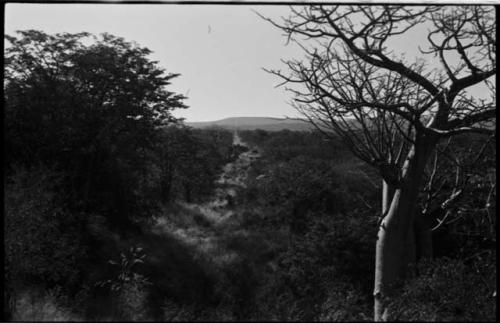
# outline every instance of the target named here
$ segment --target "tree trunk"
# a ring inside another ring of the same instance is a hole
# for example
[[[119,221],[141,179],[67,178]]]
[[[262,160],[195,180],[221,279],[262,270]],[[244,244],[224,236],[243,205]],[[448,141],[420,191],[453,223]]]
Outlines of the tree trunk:
[[[416,203],[416,197],[411,188],[398,188],[395,192],[389,211],[379,226],[376,248],[375,281],[374,296],[375,300],[374,313],[374,317],[375,321],[387,320],[389,315],[388,308],[388,300],[392,295],[398,281],[404,277],[405,269],[405,254],[409,246],[408,241],[408,234],[411,230],[413,222],[413,218],[412,211]]]
[[[376,247],[375,267],[374,302],[374,321],[385,321],[390,318],[389,302],[399,284],[404,279],[407,272],[407,267],[415,258],[414,214],[417,207],[417,202],[425,165],[429,155],[434,147],[434,141],[425,141],[416,145],[410,152],[402,170],[401,181],[394,191],[390,205],[385,203],[387,213],[379,225]],[[389,185],[386,190],[389,194],[391,190]],[[391,196],[387,194],[384,198]]]
[[[394,194],[394,187],[390,186],[385,180],[383,180],[383,184],[382,189],[383,187],[382,196],[382,215],[383,217],[388,210]]]

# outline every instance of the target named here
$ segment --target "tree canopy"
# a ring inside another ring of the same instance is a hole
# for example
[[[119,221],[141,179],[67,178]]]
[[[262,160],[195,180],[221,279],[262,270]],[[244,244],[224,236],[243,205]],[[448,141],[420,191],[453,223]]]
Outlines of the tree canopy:
[[[491,132],[491,127],[485,127],[484,121],[491,121],[495,114],[494,86],[491,81],[496,72],[495,45],[495,21],[493,8],[481,6],[467,7],[353,6],[308,6],[299,8],[291,7],[292,14],[281,23],[270,21],[285,32],[289,40],[299,43],[305,53],[305,60],[290,60],[286,62],[290,74],[278,70],[270,71],[281,77],[295,95],[294,106],[322,130],[333,130],[348,142],[353,151],[364,160],[379,167],[387,163],[401,167],[408,151],[407,146],[423,135],[443,137],[465,132]],[[420,25],[429,28],[427,49],[422,43],[420,58],[413,62],[390,46],[390,41]],[[490,97],[485,99],[472,96],[466,89],[482,82],[490,92]]]
[[[56,165],[68,173],[70,180],[66,183],[71,186],[69,191],[78,196],[83,205],[109,205],[109,212],[127,214],[132,208],[130,197],[136,195],[133,190],[148,165],[145,161],[147,149],[152,149],[162,127],[178,120],[171,114],[174,109],[185,108],[182,95],[169,91],[166,86],[180,74],[168,73],[148,57],[151,51],[134,43],[109,34],[95,36],[85,33],[50,35],[40,31],[19,31],[17,36],[6,36],[8,43],[5,54],[5,65],[6,167],[18,164],[29,167],[38,164]]]

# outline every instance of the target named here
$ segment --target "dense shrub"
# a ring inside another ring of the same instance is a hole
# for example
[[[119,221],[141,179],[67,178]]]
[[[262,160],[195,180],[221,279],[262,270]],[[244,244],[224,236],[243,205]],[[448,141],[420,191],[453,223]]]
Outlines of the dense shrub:
[[[85,234],[86,218],[84,214],[70,212],[64,202],[64,195],[60,185],[65,175],[43,165],[30,169],[15,167],[13,173],[5,179],[5,223],[5,291],[4,315],[8,318],[12,316],[22,319],[29,317],[21,315],[25,310],[26,301],[33,286],[52,289],[62,285],[64,293],[75,296],[83,291],[82,284],[85,274],[89,250]],[[61,314],[53,297],[49,295],[38,303],[40,315],[39,319],[51,311],[66,318],[66,314]]]
[[[284,130],[273,132],[268,132],[260,129],[253,131],[240,131],[242,139],[250,144],[260,147],[266,157],[274,161],[287,161],[300,155],[308,156],[312,158],[318,159],[342,161],[348,160],[353,158],[352,154],[343,146],[339,140],[326,139],[321,133],[314,131],[309,132]]]
[[[255,297],[256,318],[270,320],[365,320],[370,314],[371,289],[373,284],[372,275],[374,261],[373,256],[373,244],[375,236],[375,227],[367,213],[354,209],[349,215],[338,214],[334,215],[318,214],[311,219],[305,234],[289,234],[287,247],[280,250],[271,263],[270,270],[261,274]]]
[[[84,237],[85,219],[83,215],[70,213],[64,204],[60,186],[64,175],[47,167],[41,166],[30,170],[23,168],[18,169],[6,179],[5,190],[5,243],[8,284],[21,281],[52,286],[60,284],[70,287],[74,287],[78,284],[86,255],[86,251]]]
[[[391,306],[394,315],[394,319],[401,320],[428,321],[496,321],[496,297],[492,296],[496,289],[496,253],[491,253],[486,256],[479,257],[468,263],[458,259],[441,258],[436,260],[419,263],[417,268],[420,275],[406,283],[402,293],[392,301]]]
[[[345,164],[336,164],[323,160],[302,156],[298,156],[287,162],[273,163],[267,166],[260,176],[251,178],[248,182],[248,186],[243,193],[246,197],[246,203],[255,203],[267,208],[266,214],[268,215],[264,222],[275,223],[288,223],[291,229],[297,232],[305,230],[310,223],[309,218],[320,212],[331,214],[350,212],[352,208],[360,203],[361,197],[365,204],[367,199],[375,208],[378,203],[375,199],[377,193],[366,180],[359,179],[355,174],[351,174],[348,170],[356,168],[351,165]]]
[[[343,321],[372,321],[371,312],[371,294],[363,293],[357,285],[352,283],[338,280],[334,280],[327,286],[326,298],[321,305],[319,312],[319,314],[316,319],[322,321]]]

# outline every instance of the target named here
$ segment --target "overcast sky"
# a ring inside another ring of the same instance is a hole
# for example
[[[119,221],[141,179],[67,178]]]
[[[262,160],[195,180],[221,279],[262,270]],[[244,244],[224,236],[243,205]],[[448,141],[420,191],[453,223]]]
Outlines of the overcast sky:
[[[5,15],[5,32],[12,35],[16,30],[35,29],[50,33],[68,32],[72,33],[84,31],[96,34],[107,32],[138,43],[153,51],[151,58],[159,61],[159,65],[169,72],[180,73],[180,77],[174,79],[170,89],[187,96],[186,104],[191,108],[175,112],[175,116],[184,117],[189,121],[209,121],[230,117],[253,116],[281,117],[285,116],[296,117],[297,113],[288,103],[292,96],[283,89],[274,87],[280,82],[278,78],[265,72],[262,68],[284,68],[280,60],[302,56],[301,50],[293,44],[285,45],[285,38],[280,30],[258,17],[252,10],[256,10],[265,16],[279,20],[280,16],[288,16],[289,10],[288,6],[206,5],[156,5],[90,4],[7,4]],[[417,45],[425,42],[425,30],[411,29],[409,33],[392,42],[391,47],[414,57],[418,56]]]

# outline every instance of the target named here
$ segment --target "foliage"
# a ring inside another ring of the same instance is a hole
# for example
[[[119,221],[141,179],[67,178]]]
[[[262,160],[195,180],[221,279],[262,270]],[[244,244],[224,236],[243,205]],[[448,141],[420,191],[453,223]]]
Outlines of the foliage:
[[[77,286],[83,270],[83,262],[86,257],[85,238],[83,234],[85,222],[85,218],[77,214],[71,214],[64,203],[61,194],[61,183],[64,175],[48,167],[40,166],[33,169],[17,168],[12,175],[6,178],[5,189],[5,240],[7,285],[20,281],[38,283],[50,286],[60,284],[72,289]]]
[[[398,320],[433,321],[496,321],[496,300],[493,294],[496,289],[496,254],[491,254],[475,259],[470,263],[463,260],[444,258],[423,262],[418,265],[419,276],[409,281],[404,288],[400,297],[394,299],[391,305],[394,312],[394,318]]]
[[[127,253],[120,252],[120,261],[109,260],[108,263],[114,267],[113,276],[109,279],[98,282],[95,286],[109,288],[116,297],[117,304],[114,305],[118,308],[117,316],[133,320],[144,320],[147,316],[146,304],[147,292],[147,287],[152,284],[145,276],[137,272],[135,268],[138,264],[144,263],[146,256],[143,252],[143,248],[131,246]]]
[[[359,179],[354,171],[357,167],[347,164],[338,164],[320,159],[315,159],[301,155],[291,159],[287,162],[272,163],[266,167],[258,177],[250,180],[246,191],[247,199],[254,201],[265,207],[274,209],[275,217],[266,220],[277,223],[288,222],[295,231],[304,230],[308,225],[310,215],[320,212],[325,212],[329,214],[336,214],[344,212],[352,207],[354,203],[359,203],[360,198],[374,201],[374,193],[368,182]]]
[[[6,36],[9,45],[6,49],[6,66],[5,99],[7,170],[13,161],[30,166],[34,160],[61,167],[68,175],[67,188],[72,194],[71,207],[106,214],[115,225],[122,224],[135,213],[145,209],[139,206],[139,196],[135,188],[142,175],[147,171],[146,152],[155,140],[158,127],[176,121],[171,114],[172,109],[185,107],[182,102],[183,97],[165,89],[178,74],[168,74],[147,57],[152,51],[106,33],[98,37],[86,33],[48,35],[38,30],[18,31],[20,37]]]
[[[318,317],[318,321],[343,321],[371,321],[369,315],[371,311],[369,304],[370,297],[366,293],[362,293],[359,288],[355,284],[339,281],[335,281],[329,285],[326,300],[321,304],[320,313]]]
[[[223,165],[234,158],[231,148],[232,138],[230,131],[218,129],[194,129],[182,126],[171,126],[163,129],[156,149],[157,163],[159,167],[159,198],[166,202],[181,198],[189,202],[202,199],[212,192],[215,179]]]
[[[239,132],[244,141],[252,145],[258,146],[266,157],[272,160],[281,161],[287,161],[299,155],[307,156],[319,159],[340,161],[349,159],[353,157],[347,148],[341,144],[340,140],[329,139],[317,131],[305,132],[285,130],[274,132],[268,132],[260,129],[253,131],[248,130]]]
[[[116,273],[114,278],[99,282],[96,284],[97,286],[108,287],[113,291],[116,292],[120,291],[127,282],[132,282],[138,284],[147,284],[148,280],[140,274],[131,269],[137,264],[143,263],[146,256],[145,254],[141,254],[143,248],[137,247],[131,247],[127,256],[124,252],[119,253],[121,258],[119,262],[113,260],[109,260],[108,263],[116,268]]]
[[[251,230],[256,232],[269,231],[269,239],[285,239],[285,246],[277,249],[272,261],[276,265],[276,269],[261,276],[255,299],[258,319],[288,320],[366,320],[370,311],[368,307],[373,283],[371,272],[374,260],[372,246],[375,236],[375,213],[363,203],[378,204],[378,188],[374,192],[371,178],[367,182],[363,166],[352,162],[352,157],[332,159],[325,150],[336,146],[334,141],[331,147],[325,147],[320,134],[281,132],[264,134],[260,131],[242,132],[241,137],[262,139],[258,148],[263,147],[263,155],[260,161],[252,166],[248,187],[241,193],[246,195],[244,202],[254,207],[244,213],[242,223]],[[291,229],[285,237],[277,232],[283,229],[283,223],[289,224]],[[288,149],[286,155],[273,152]],[[279,142],[283,149],[274,144]]]

